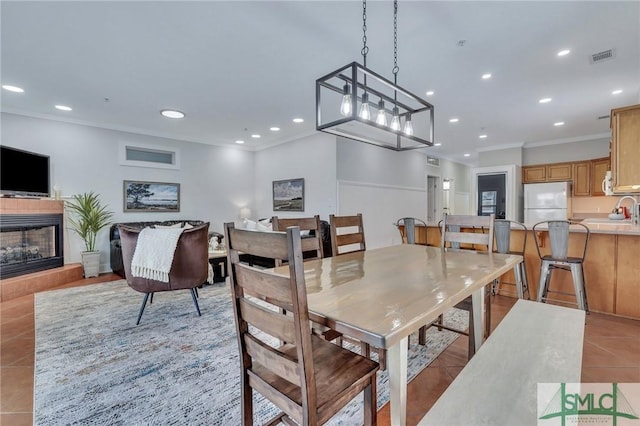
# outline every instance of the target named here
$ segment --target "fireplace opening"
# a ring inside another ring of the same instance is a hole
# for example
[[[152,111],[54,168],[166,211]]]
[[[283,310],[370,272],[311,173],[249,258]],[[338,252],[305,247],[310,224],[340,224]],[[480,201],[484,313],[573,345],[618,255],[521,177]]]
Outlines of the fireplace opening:
[[[42,214],[40,215],[2,215],[0,222],[0,279],[12,277],[39,271],[63,266],[64,262],[62,249],[63,245],[62,224],[63,218],[61,214]]]

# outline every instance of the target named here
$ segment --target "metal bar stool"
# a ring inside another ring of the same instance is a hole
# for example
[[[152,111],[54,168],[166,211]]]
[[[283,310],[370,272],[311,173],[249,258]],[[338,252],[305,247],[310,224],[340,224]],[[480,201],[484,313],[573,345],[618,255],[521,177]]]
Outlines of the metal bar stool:
[[[526,294],[526,299],[530,301],[530,295],[525,263],[524,258],[527,239],[527,232],[528,228],[520,222],[500,219],[494,221],[494,232],[497,252],[505,254],[515,254],[523,256],[523,261],[514,267],[515,283],[511,283],[497,279],[494,281],[492,291],[494,295],[500,291],[500,284],[514,285],[516,289],[516,294],[519,299],[524,299]],[[511,229],[523,230],[524,237],[521,245],[519,244],[512,246],[511,241]]]
[[[588,306],[583,266],[590,234],[589,228],[583,224],[564,220],[538,222],[532,227],[537,250],[542,263],[541,268],[537,300],[543,302],[550,300],[561,303],[567,303],[566,301],[548,298],[548,293],[567,294],[572,295],[574,294],[558,291],[550,291],[549,286],[553,270],[559,269],[571,272],[573,281],[574,290],[578,308],[588,312]],[[569,232],[572,228],[581,232],[575,232],[576,236],[584,232],[583,248],[581,257],[568,256],[569,242]],[[551,254],[543,255],[540,250],[543,245],[541,230],[545,225],[548,231]]]
[[[403,243],[412,244],[416,244],[416,223],[423,226],[426,230],[428,225],[422,220],[417,218],[409,217],[399,218],[395,225],[399,231],[402,239]]]

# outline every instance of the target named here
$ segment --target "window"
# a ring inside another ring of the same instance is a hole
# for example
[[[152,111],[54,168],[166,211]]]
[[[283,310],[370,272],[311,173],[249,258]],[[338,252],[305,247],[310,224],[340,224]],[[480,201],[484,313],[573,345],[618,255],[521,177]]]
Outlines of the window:
[[[121,143],[119,151],[120,165],[129,166],[159,168],[176,169],[180,169],[180,156],[179,150],[172,147]]]

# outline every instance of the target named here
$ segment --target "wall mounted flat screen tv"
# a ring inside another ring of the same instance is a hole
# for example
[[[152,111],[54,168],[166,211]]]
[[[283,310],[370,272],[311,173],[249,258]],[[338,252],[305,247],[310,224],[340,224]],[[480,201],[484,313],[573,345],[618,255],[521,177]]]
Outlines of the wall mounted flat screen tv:
[[[48,197],[50,194],[50,171],[49,156],[39,154],[5,146],[0,146],[0,193],[7,195],[38,197]]]

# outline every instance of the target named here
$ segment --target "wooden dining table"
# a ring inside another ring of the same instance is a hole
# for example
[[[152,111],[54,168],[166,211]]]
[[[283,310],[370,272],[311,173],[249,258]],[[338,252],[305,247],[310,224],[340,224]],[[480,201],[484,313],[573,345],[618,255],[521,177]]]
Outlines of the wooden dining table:
[[[390,380],[391,425],[406,425],[407,377],[407,342],[410,335],[424,325],[429,324],[456,304],[471,295],[473,302],[474,328],[477,349],[482,344],[484,325],[484,287],[522,261],[522,257],[517,255],[464,251],[446,251],[438,247],[405,244],[345,254],[304,263],[308,302],[311,319],[343,334],[360,340],[378,348],[387,349],[387,366]]]

